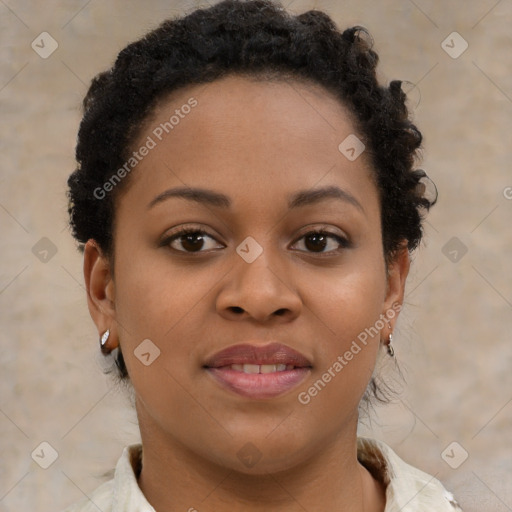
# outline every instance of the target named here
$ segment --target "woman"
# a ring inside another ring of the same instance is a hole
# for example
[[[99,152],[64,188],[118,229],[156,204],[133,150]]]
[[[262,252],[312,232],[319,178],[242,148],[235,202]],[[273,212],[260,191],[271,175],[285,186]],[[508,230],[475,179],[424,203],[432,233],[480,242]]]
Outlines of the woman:
[[[326,14],[314,10],[295,17],[268,0],[228,1],[169,21],[121,51],[113,68],[96,76],[86,96],[76,152],[78,167],[68,180],[72,232],[84,251],[84,272],[89,310],[98,329],[101,351],[114,357],[120,378],[132,384],[142,443],[124,448],[113,479],[67,511],[281,511],[348,510],[356,512],[460,511],[459,506],[438,480],[406,464],[384,442],[356,437],[360,406],[373,397],[385,399],[375,368],[380,358],[393,358],[392,336],[402,304],[411,254],[422,238],[422,215],[436,200],[425,196],[426,174],[414,167],[422,136],[408,118],[404,95],[397,80],[384,87],[376,81],[377,54],[372,50],[367,31],[358,26],[340,32]]]

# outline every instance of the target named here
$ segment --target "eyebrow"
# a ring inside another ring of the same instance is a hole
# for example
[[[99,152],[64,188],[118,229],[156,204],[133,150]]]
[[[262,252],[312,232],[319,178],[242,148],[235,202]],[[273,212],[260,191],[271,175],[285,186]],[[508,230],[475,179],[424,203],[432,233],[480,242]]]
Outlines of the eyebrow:
[[[230,208],[232,203],[229,197],[221,193],[206,189],[187,187],[179,187],[177,188],[169,189],[156,196],[148,205],[148,209],[171,198],[181,198],[203,204],[207,204],[211,206],[226,209]],[[350,193],[336,186],[329,186],[321,188],[298,191],[289,198],[288,209],[294,209],[315,204],[328,199],[336,199],[351,204],[364,213],[364,210],[360,202]]]

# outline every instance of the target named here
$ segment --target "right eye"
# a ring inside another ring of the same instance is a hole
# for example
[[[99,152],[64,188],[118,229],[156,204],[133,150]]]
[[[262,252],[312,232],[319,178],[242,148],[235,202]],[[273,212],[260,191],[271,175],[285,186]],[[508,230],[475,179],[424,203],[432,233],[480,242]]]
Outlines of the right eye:
[[[205,252],[203,249],[207,239],[216,241],[213,237],[204,231],[196,228],[182,228],[177,232],[169,236],[162,241],[162,246],[167,245],[171,247],[175,251],[188,253]],[[182,249],[178,248],[181,245]]]

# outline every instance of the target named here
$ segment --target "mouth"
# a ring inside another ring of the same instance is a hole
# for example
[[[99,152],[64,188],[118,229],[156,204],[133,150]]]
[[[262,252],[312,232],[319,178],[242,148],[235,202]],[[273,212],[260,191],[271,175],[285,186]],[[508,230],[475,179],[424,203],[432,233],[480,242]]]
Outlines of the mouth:
[[[258,399],[268,399],[284,394],[300,384],[309,374],[312,368],[312,364],[304,355],[285,345],[277,343],[272,343],[262,346],[247,344],[234,345],[215,354],[209,359],[203,367],[218,385],[223,388],[247,398]]]

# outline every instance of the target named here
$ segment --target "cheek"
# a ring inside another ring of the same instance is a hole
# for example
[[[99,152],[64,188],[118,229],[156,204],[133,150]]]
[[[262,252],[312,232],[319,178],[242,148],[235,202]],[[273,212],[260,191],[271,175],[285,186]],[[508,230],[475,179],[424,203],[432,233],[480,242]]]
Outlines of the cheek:
[[[129,259],[121,257],[116,261],[116,317],[126,332],[125,339],[144,336],[161,340],[171,333],[200,302],[208,299],[207,293],[218,280],[221,273],[203,268],[200,272],[196,269],[170,264],[170,260],[165,255],[145,254],[142,250],[136,258],[131,251],[127,253],[133,255]]]
[[[150,422],[165,425],[169,431],[178,432],[185,438],[194,425],[214,431],[218,426],[193,397],[192,381],[196,375],[190,372],[200,371],[196,364],[193,347],[199,340],[203,339],[207,330],[204,317],[206,301],[212,300],[208,293],[222,274],[206,270],[200,271],[175,267],[171,268],[167,259],[128,251],[130,259],[119,257],[116,261],[116,318],[118,322],[123,356],[138,399],[143,405],[139,410],[140,414],[151,415]]]
[[[338,280],[331,280],[319,283],[322,292],[317,291],[311,302],[315,304],[312,317],[317,326],[315,343],[318,351],[318,359],[322,363],[317,367],[313,378],[314,388],[302,389],[308,395],[298,402],[304,403],[315,400],[320,408],[325,407],[318,402],[336,404],[340,411],[346,411],[356,406],[366,387],[373,371],[380,340],[380,330],[384,325],[380,317],[384,300],[386,283],[383,267],[381,272],[355,271],[345,275]]]
[[[330,269],[325,273],[313,272],[308,276],[304,276],[300,286],[304,292],[306,311],[311,309],[313,321],[317,321],[318,333],[324,337],[329,348],[335,347],[340,350],[351,340],[356,338],[361,332],[375,324],[382,311],[386,293],[386,277],[384,263],[375,258],[368,262],[362,257],[354,256],[351,261],[339,269]]]

